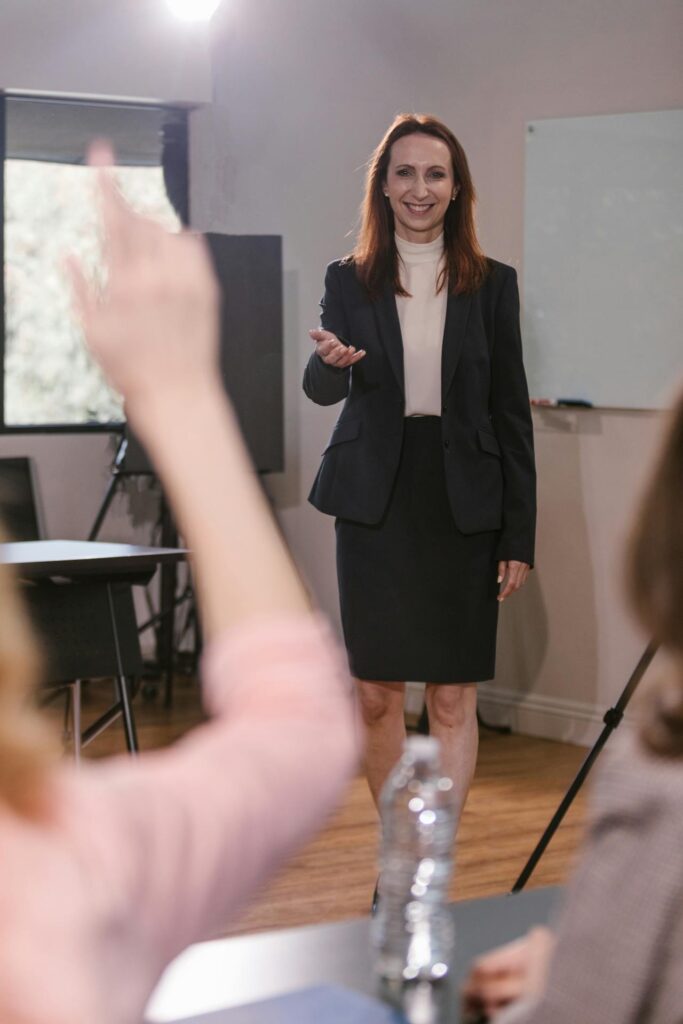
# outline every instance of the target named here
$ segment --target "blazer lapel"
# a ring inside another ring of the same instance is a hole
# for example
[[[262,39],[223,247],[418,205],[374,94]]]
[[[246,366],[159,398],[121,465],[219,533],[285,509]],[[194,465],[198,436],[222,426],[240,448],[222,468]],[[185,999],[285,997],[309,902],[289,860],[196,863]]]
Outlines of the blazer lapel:
[[[442,350],[442,399],[444,403],[450,388],[460,356],[467,328],[472,299],[470,294],[448,295]]]
[[[398,384],[402,394],[404,394],[404,377],[403,346],[400,325],[394,292],[391,285],[387,285],[381,297],[373,303],[374,310],[379,334]]]

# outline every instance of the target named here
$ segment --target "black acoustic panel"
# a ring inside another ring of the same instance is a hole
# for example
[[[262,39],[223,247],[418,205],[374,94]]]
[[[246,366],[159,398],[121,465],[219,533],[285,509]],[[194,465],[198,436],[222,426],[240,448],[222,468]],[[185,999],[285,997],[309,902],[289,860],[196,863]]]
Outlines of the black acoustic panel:
[[[26,586],[24,592],[30,617],[42,646],[46,662],[44,676],[46,683],[58,683],[80,678],[95,678],[117,676],[119,669],[106,583],[97,581],[80,584],[58,584],[50,582]],[[142,662],[131,588],[129,584],[110,584],[113,600],[123,675],[141,675]]]
[[[221,372],[226,390],[230,397],[254,465],[259,472],[275,472],[284,470],[282,249],[280,236],[227,236],[213,233],[206,236],[215,271],[220,283],[222,298],[220,352]],[[147,474],[153,471],[152,463],[133,431],[127,425],[125,435],[129,443],[120,469],[125,473]],[[190,408],[183,413],[190,420],[193,414]]]
[[[281,471],[284,467],[283,412],[283,309],[282,286],[282,244],[280,236],[236,236],[211,233],[206,236],[223,297],[221,324],[221,369],[226,390],[230,396],[256,468],[262,472]]]

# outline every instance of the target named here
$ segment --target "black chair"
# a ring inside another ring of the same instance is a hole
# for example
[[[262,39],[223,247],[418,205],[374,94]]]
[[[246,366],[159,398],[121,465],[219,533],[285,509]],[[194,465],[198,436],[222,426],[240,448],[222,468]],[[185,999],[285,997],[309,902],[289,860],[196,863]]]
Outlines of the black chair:
[[[85,582],[56,583],[52,581],[25,586],[25,595],[32,621],[42,643],[46,661],[44,678],[47,686],[69,687],[71,709],[74,753],[78,761],[81,750],[112,722],[122,716],[127,748],[133,754],[138,748],[132,705],[133,679],[142,675],[142,664],[132,592],[129,582],[114,583],[94,580]],[[117,701],[85,730],[81,730],[81,679],[114,678],[117,690]]]
[[[113,721],[122,714],[127,747],[130,752],[137,751],[137,739],[131,703],[132,687],[131,678],[142,676],[142,666],[133,601],[130,586],[124,583],[114,585],[90,581],[82,584],[58,584],[46,582],[25,587],[25,594],[33,624],[43,642],[46,658],[45,686],[49,692],[42,703],[47,704],[64,693],[65,701],[63,737],[66,745],[72,740],[75,759],[79,761],[81,749]],[[14,541],[44,540],[45,534],[37,477],[33,460],[26,456],[0,458],[0,514],[9,538]],[[81,700],[82,680],[114,678],[119,698],[108,711],[83,732],[81,726]]]

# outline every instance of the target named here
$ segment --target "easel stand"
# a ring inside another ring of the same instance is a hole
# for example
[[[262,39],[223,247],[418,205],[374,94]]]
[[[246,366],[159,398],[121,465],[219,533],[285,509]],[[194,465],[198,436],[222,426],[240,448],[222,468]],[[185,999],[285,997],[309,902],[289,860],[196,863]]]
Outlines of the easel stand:
[[[594,763],[612,732],[621,722],[626,707],[639,683],[653,659],[658,647],[657,643],[651,642],[644,651],[616,704],[606,712],[603,718],[604,728],[590,751],[523,869],[513,886],[511,892],[516,893],[522,890],[574,800]]]

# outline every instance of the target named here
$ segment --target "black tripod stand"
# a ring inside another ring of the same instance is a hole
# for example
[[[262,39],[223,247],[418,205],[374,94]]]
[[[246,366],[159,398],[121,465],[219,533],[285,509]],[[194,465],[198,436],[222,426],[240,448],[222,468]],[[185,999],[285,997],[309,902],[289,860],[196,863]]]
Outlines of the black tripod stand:
[[[108,510],[121,482],[127,478],[142,476],[154,477],[154,471],[141,447],[134,437],[124,427],[110,471],[110,479],[98,511],[87,539],[91,541],[96,540]]]
[[[160,593],[160,612],[139,628],[139,633],[153,626],[156,632],[157,663],[163,668],[165,677],[165,707],[170,707],[172,703],[173,682],[175,609],[180,601],[192,600],[192,588],[187,588],[181,599],[176,599],[177,569],[175,563],[161,566]],[[133,433],[125,425],[111,469],[111,476],[101,504],[88,537],[91,541],[96,539],[108,510],[120,484],[127,479],[144,476],[156,479],[155,471],[144,449]],[[161,496],[161,546],[173,548],[178,546],[178,535],[165,498],[162,491]]]
[[[586,778],[591,768],[612,732],[622,720],[624,711],[637,686],[648,668],[658,648],[657,643],[651,642],[644,651],[616,704],[606,712],[603,718],[604,728],[581,766],[576,776],[512,888],[511,893],[517,893],[524,887]]]

